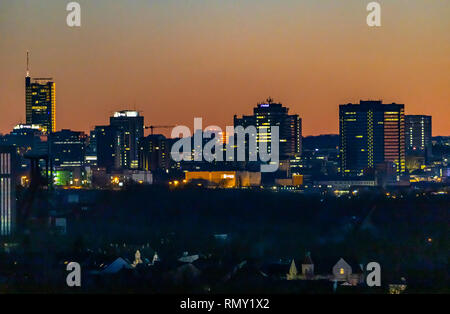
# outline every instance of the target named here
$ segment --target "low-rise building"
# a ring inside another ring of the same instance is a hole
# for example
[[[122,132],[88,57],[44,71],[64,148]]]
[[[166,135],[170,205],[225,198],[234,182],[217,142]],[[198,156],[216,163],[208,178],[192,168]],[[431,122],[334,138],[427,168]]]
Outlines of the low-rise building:
[[[261,186],[261,172],[237,171],[190,171],[185,173],[185,178],[187,182],[198,181],[207,181],[211,187],[234,188],[240,187],[244,187]]]

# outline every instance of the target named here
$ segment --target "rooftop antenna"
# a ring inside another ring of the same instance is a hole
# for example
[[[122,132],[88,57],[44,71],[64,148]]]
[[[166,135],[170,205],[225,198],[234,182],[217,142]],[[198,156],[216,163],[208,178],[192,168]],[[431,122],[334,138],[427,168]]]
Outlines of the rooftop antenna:
[[[27,51],[27,72],[26,77],[29,77],[29,51]]]

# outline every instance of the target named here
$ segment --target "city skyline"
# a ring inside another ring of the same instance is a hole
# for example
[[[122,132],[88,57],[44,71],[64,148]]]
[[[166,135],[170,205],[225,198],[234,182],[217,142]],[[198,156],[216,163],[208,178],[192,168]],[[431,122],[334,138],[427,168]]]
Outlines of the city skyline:
[[[0,66],[3,78],[0,93],[0,293],[15,295],[144,295],[147,303],[181,311],[278,310],[282,305],[298,310],[303,295],[324,297],[354,294],[449,294],[449,271],[450,149],[450,35],[450,1],[398,0],[45,0],[0,0]]]
[[[146,4],[140,0],[134,5],[79,1],[83,9],[82,27],[73,30],[64,24],[66,15],[65,4],[52,1],[29,2],[15,1],[0,4],[0,27],[6,35],[0,43],[3,74],[8,78],[0,88],[1,100],[0,133],[6,134],[16,125],[25,121],[23,81],[26,71],[26,51],[31,50],[31,77],[53,77],[58,86],[56,101],[56,130],[71,129],[88,133],[96,125],[105,125],[112,112],[127,109],[141,110],[148,124],[191,124],[194,117],[205,117],[207,124],[230,125],[234,114],[249,114],[256,103],[269,96],[282,103],[303,119],[304,136],[338,132],[338,105],[367,99],[382,100],[386,103],[404,103],[407,114],[433,115],[433,135],[448,135],[448,101],[450,94],[447,85],[450,78],[449,61],[450,43],[446,34],[450,22],[445,17],[450,8],[442,3],[423,4],[413,0],[404,10],[404,5],[383,3],[383,28],[373,30],[364,25],[366,12],[363,4],[354,1],[342,8],[330,1],[297,3],[287,0],[275,5],[266,1],[255,7],[253,0],[242,4],[214,2],[208,5],[162,3]],[[44,22],[36,29],[33,16],[38,11]],[[89,112],[89,119],[75,118],[82,112]],[[21,24],[14,23],[13,18],[20,18]],[[339,10],[332,14],[327,9]],[[372,49],[374,45],[385,49]]]

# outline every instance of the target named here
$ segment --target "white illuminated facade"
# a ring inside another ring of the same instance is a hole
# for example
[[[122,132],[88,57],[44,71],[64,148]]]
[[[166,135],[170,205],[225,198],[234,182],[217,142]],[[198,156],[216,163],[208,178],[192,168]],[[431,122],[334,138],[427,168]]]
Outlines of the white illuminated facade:
[[[114,115],[115,118],[122,117],[137,117],[139,116],[139,112],[137,111],[124,110],[124,111],[115,112]]]
[[[15,186],[13,172],[13,158],[14,150],[8,147],[0,147],[0,236],[9,236],[14,232],[15,222]]]
[[[41,126],[39,125],[33,124],[27,125],[29,124],[21,124],[17,125],[12,129],[16,130],[25,129],[38,130],[42,130]]]

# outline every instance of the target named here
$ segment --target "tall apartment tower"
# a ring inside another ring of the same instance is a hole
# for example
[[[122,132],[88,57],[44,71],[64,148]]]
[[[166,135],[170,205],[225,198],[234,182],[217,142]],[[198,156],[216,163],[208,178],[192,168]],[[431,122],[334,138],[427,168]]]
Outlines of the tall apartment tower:
[[[146,137],[140,139],[139,144],[139,169],[146,170],[154,172],[160,171],[164,171],[169,169],[171,160],[170,154],[171,146],[171,140],[160,134],[153,134]]]
[[[430,156],[431,154],[432,121],[432,117],[425,115],[405,115],[405,129],[406,151],[407,154],[415,155]]]
[[[28,52],[27,55],[27,72],[25,80],[26,124],[31,125],[39,125],[44,133],[49,134],[56,131],[56,99],[55,92],[56,94],[55,84],[52,78],[31,78],[29,74]]]
[[[15,183],[14,165],[15,151],[14,147],[10,146],[0,146],[0,236],[5,237],[12,235],[15,231],[16,219],[16,206]]]
[[[366,170],[375,169],[379,166],[387,166],[395,168],[394,171],[400,174],[405,172],[405,125],[404,104],[383,104],[382,101],[360,101],[360,104],[344,104],[339,106],[340,146],[340,170],[343,175],[356,176],[364,174]]]
[[[116,128],[120,133],[120,145],[119,149],[120,153],[120,167],[127,169],[137,169],[139,166],[139,141],[144,135],[144,117],[140,115],[138,111],[125,110],[123,111],[115,112],[113,116],[110,119],[110,125]]]
[[[96,165],[109,171],[120,168],[120,152],[121,134],[116,127],[110,126],[96,126],[93,132],[95,135],[95,147]]]
[[[271,134],[271,126],[279,126],[279,140],[280,138],[279,148],[280,160],[287,159],[300,154],[302,150],[302,119],[297,115],[289,115],[288,113],[289,109],[280,103],[276,103],[270,98],[263,102],[258,104],[253,110],[253,115],[238,117],[234,115],[234,127],[241,126],[245,128],[249,126],[255,126],[258,132],[256,136],[258,147],[261,142],[268,142],[268,148],[270,148]],[[261,132],[261,129],[266,130],[265,132]]]

